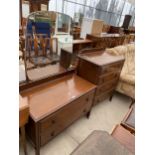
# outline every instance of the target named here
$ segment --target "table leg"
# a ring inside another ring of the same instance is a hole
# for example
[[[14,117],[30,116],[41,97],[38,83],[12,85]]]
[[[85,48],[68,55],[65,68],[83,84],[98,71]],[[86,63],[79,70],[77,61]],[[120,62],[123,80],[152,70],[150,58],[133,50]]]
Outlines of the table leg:
[[[26,141],[25,134],[25,126],[23,126],[20,128],[21,132],[22,144],[23,146],[25,155],[27,155]]]
[[[39,127],[38,123],[35,124],[36,136],[36,142],[35,153],[36,155],[40,155],[40,144],[39,131]]]

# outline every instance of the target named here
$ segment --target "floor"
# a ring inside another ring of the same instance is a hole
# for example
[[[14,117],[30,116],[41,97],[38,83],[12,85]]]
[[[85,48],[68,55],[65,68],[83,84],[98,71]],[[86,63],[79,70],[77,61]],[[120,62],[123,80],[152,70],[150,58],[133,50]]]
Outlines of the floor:
[[[42,147],[40,151],[41,155],[69,155],[86,137],[94,130],[104,130],[110,133],[115,125],[120,123],[123,118],[127,112],[131,101],[129,98],[123,95],[119,94],[115,94],[111,102],[108,99],[95,106],[92,110],[89,120],[85,117],[82,117],[69,127],[63,132],[57,136],[47,144],[46,145]],[[31,144],[28,141],[27,144],[28,155],[35,155],[35,151]],[[19,151],[20,155],[24,155],[21,145]]]

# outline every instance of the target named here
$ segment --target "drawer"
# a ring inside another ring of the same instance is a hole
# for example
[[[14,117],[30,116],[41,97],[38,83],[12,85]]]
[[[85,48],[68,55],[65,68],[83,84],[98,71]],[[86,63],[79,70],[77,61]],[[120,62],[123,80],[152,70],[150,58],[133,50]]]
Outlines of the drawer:
[[[110,90],[115,89],[117,83],[115,81],[111,81],[101,86],[98,86],[98,87],[95,94],[98,95],[105,93],[105,92]]]
[[[118,79],[120,75],[120,73],[118,72],[112,72],[114,73],[106,74],[104,75],[99,77],[98,81],[98,85],[101,85],[106,83],[110,81],[116,82]]]
[[[97,96],[96,95],[94,101],[93,105],[95,105],[103,101],[112,95],[113,91],[113,90],[114,89],[110,90],[107,92],[101,95]]]
[[[83,115],[89,111],[92,105],[92,103],[94,95],[95,90],[92,91],[84,95],[73,101],[59,110],[48,117],[44,119],[40,122],[40,130],[41,134],[45,134],[44,133],[53,131],[53,129],[61,130],[59,128],[65,129],[64,128],[66,127],[79,117]]]
[[[101,68],[101,74],[113,72],[119,72],[120,73],[122,69],[122,67],[124,63],[124,61],[122,61],[118,63],[109,64],[111,65],[106,65]]]

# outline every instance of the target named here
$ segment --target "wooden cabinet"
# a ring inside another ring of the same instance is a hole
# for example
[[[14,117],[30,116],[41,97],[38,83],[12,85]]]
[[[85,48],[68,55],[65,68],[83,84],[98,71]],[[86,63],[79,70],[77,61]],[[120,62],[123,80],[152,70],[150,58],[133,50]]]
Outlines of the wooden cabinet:
[[[91,82],[97,85],[97,88],[95,94],[94,104],[96,104],[102,101],[108,97],[112,95],[113,91],[115,88],[117,84],[120,74],[124,61],[124,57],[122,56],[114,56],[110,55],[105,52],[100,50],[92,53],[83,54],[79,56],[79,63],[77,69],[77,74],[82,77]]]
[[[22,92],[21,95],[28,98],[28,100],[30,107],[30,119],[26,129],[29,136],[33,144],[36,149],[36,155],[40,155],[40,147],[48,142],[71,124],[80,117],[84,115],[89,116],[93,102],[96,86],[89,82],[76,75],[70,74],[63,77],[53,81],[45,83],[30,89]]]

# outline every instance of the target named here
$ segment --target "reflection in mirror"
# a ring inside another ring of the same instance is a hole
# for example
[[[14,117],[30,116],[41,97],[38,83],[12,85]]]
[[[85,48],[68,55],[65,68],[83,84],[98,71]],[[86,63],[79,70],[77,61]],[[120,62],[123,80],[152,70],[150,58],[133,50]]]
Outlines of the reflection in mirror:
[[[72,46],[72,42],[73,38],[72,35],[70,35],[72,19],[67,15],[61,13],[50,11],[37,11],[39,12],[34,12],[32,13],[28,16],[26,29],[25,36],[25,52],[24,57],[26,72],[26,74],[29,80],[33,81],[45,78],[49,76],[59,74],[66,71],[60,64],[60,50],[65,46],[73,47]]]

